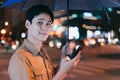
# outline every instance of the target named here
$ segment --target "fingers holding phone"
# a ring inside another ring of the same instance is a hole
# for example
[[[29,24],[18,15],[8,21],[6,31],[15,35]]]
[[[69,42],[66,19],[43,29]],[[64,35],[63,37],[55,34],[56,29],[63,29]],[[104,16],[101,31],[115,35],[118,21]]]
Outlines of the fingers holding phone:
[[[77,44],[73,41],[70,41],[68,44],[68,41],[62,49],[62,58],[65,57],[69,59],[67,60],[70,60],[74,58],[82,49],[82,48],[84,48],[79,45],[75,45]]]

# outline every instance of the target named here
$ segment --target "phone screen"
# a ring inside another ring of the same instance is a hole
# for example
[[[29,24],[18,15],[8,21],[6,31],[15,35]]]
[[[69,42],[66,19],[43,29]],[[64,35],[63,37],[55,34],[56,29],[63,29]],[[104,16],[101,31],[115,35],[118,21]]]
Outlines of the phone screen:
[[[79,52],[79,51],[83,49],[84,48],[78,45],[76,45],[74,49],[72,54],[70,55],[68,55],[70,59],[73,59]]]

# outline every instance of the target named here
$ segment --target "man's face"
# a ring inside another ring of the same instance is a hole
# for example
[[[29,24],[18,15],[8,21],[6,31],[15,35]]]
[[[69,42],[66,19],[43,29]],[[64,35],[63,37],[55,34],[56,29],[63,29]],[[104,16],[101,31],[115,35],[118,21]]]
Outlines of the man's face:
[[[26,24],[28,22],[28,24],[29,24],[27,28],[28,28],[28,37],[33,38],[40,41],[45,41],[48,37],[49,34],[51,30],[51,25],[52,23],[50,15],[49,15],[45,13],[41,13],[43,14],[39,14],[39,15],[34,17],[31,24],[29,21],[26,21]]]

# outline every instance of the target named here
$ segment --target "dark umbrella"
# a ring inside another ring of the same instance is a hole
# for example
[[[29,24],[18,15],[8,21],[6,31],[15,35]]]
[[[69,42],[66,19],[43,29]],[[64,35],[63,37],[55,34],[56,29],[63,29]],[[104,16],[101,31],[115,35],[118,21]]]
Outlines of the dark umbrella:
[[[32,6],[38,4],[43,4],[48,5],[51,9],[56,10],[65,10],[66,8],[66,11],[69,7],[70,10],[94,10],[99,9],[105,7],[103,8],[114,7],[120,7],[120,0],[8,0],[1,6],[3,7],[7,6],[14,5],[13,8],[20,9],[24,10],[27,9]],[[21,5],[15,5],[16,3],[19,4],[17,3],[21,4],[25,4],[23,6]]]
[[[6,2],[1,6],[4,7],[8,6],[19,10],[26,10],[32,6],[35,5],[39,4],[43,4],[48,6],[53,10],[67,10],[68,14],[67,16],[69,21],[69,10],[90,10],[88,11],[92,10],[96,10],[103,9],[105,12],[108,20],[110,20],[110,18],[106,10],[105,9],[105,8],[112,7],[120,7],[120,0],[7,0],[7,2]]]
[[[51,10],[52,8],[52,11],[54,6],[55,0],[17,0],[17,3],[16,0],[8,0],[1,6],[4,7],[8,7],[13,8],[19,10],[23,10],[23,11],[28,9],[29,8],[34,5],[43,4],[49,6]]]
[[[9,0],[3,4],[2,7],[4,7],[17,3],[22,2],[26,2],[26,0]]]
[[[103,9],[106,13],[106,17],[107,15],[108,21],[110,19],[108,14],[106,10],[105,9],[105,8],[112,7],[120,7],[120,0],[9,0],[3,4],[2,7],[6,7],[7,6],[20,10],[26,10],[32,6],[35,5],[39,4],[43,4],[48,6],[53,10],[67,10],[68,14],[69,17],[69,10],[94,10]]]
[[[96,10],[103,9],[105,11],[108,21],[110,21],[110,18],[105,8],[112,7],[120,7],[120,0],[22,0],[16,3],[15,0],[14,1],[12,0],[8,0],[5,4],[8,2],[13,2],[4,6],[4,3],[2,7],[8,6],[19,10],[26,10],[32,6],[35,5],[39,4],[43,4],[48,6],[53,10],[67,10],[67,15],[68,21],[67,25],[68,24],[67,26],[69,26],[69,10],[90,10],[88,11],[92,10]]]
[[[104,7],[104,8],[113,7],[120,7],[120,3],[119,2],[120,0],[56,0],[55,5],[55,10],[67,9],[67,5],[70,5],[68,6],[70,10],[97,10]]]

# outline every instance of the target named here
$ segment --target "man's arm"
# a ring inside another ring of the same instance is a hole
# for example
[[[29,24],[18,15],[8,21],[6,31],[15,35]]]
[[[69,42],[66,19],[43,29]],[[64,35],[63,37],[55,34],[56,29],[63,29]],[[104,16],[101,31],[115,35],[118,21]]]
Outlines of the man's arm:
[[[17,57],[15,55],[15,57],[11,59],[9,65],[8,69],[8,73],[10,78],[10,80],[29,80],[29,78],[26,70],[25,67],[24,63]]]
[[[66,77],[69,72],[71,72],[72,69],[76,67],[79,62],[79,58],[80,52],[76,57],[70,60],[66,60],[66,58],[63,58],[61,61],[60,67],[58,71],[55,76],[54,76],[52,80],[62,80]]]

